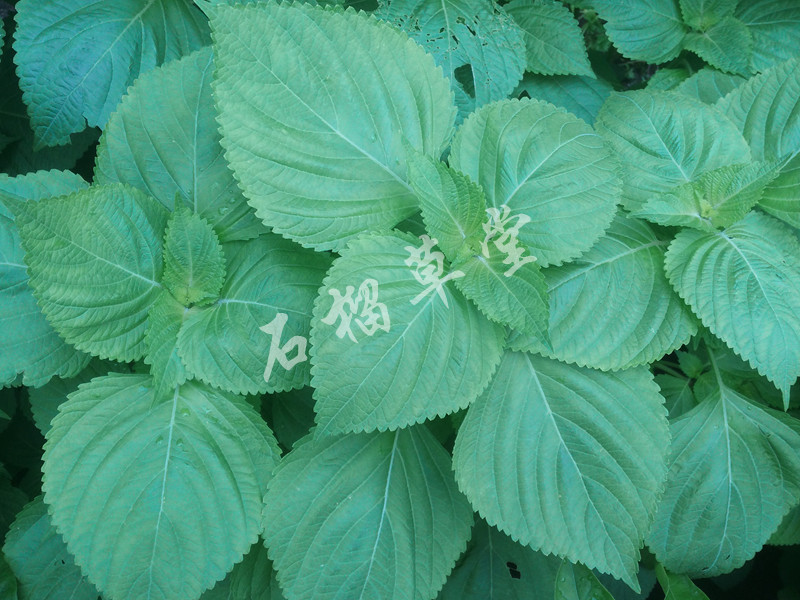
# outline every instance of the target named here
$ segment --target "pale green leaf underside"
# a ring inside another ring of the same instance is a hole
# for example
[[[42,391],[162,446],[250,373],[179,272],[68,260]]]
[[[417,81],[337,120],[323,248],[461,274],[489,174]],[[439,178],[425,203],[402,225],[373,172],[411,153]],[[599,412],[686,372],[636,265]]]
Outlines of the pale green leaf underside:
[[[666,571],[662,565],[657,564],[655,570],[656,575],[665,595],[665,600],[709,600],[707,596],[685,575],[676,574]]]
[[[170,395],[175,387],[184,384],[188,377],[186,368],[178,353],[177,345],[179,332],[191,311],[180,303],[166,290],[161,290],[156,297],[148,314],[147,329],[145,339],[147,350],[143,361],[150,366],[150,372],[153,377],[154,396],[160,398],[165,394]]]
[[[289,599],[312,598],[319,600],[424,600],[435,597],[466,544],[473,521],[472,511],[453,480],[449,455],[424,425],[391,432],[305,439],[281,462],[270,484],[265,500],[264,535],[282,587]]]
[[[585,254],[573,262],[543,270],[549,297],[551,351],[528,336],[518,336],[510,341],[512,348],[538,352],[564,361],[605,370],[615,370],[652,362],[686,343],[696,331],[696,321],[689,310],[672,289],[663,271],[664,252],[668,242],[659,240],[647,224],[639,220],[619,216],[603,237]]]
[[[507,600],[534,600],[540,598],[552,598],[554,591],[557,571],[561,562],[558,558],[546,555],[513,541],[510,537],[491,526],[482,519],[477,519],[468,548],[463,558],[450,575],[438,599],[443,600],[484,600],[492,598]]]
[[[800,290],[797,285],[800,278],[800,245],[791,230],[775,219],[752,211],[743,220],[721,232],[713,233],[685,230],[678,234],[667,252],[665,266],[670,282],[708,328],[786,394],[800,372]]]
[[[577,21],[570,10],[563,4],[554,0],[514,0],[503,7],[522,29],[526,47],[526,71],[548,75],[576,75],[594,77],[588,58],[582,33]]]
[[[452,268],[464,272],[464,277],[455,280],[456,287],[468,298],[473,301],[484,314],[492,320],[533,337],[545,346],[550,347],[547,284],[540,268],[535,262],[528,262],[512,272],[515,267],[505,263],[508,258],[490,243],[486,245],[490,253],[487,258],[479,249],[472,255],[453,263]],[[528,256],[526,252],[523,258]]]
[[[518,96],[525,91],[531,98],[542,100],[563,108],[592,125],[602,105],[613,90],[613,86],[604,80],[582,76],[549,76],[526,73],[523,78],[514,95]]]
[[[747,80],[742,77],[722,72],[708,67],[704,67],[685,80],[674,89],[679,92],[698,99],[707,104],[714,104]]]
[[[249,394],[279,391],[302,387],[310,382],[308,360],[293,364],[287,370],[276,360],[267,382],[264,376],[270,353],[280,354],[279,350],[271,350],[273,343],[280,349],[286,347],[294,337],[308,339],[313,304],[330,261],[328,255],[312,252],[274,234],[264,234],[258,238],[244,242],[232,242],[223,246],[228,274],[217,301],[188,315],[178,336],[177,349],[189,375],[217,387],[236,393]],[[274,321],[279,313],[287,316],[279,340],[260,329]],[[295,351],[288,351],[287,362],[298,356]]]
[[[86,182],[79,176],[67,171],[42,171],[12,178],[0,175],[0,329],[4,333],[0,339],[0,386],[10,384],[22,372],[22,384],[37,387],[44,384],[53,376],[70,377],[78,373],[90,358],[69,345],[57,334],[46,320],[29,286],[24,255],[17,226],[11,213],[3,204],[3,200],[33,202],[47,197],[67,194],[86,187]]]
[[[697,407],[671,424],[672,446],[666,487],[647,542],[666,569],[693,577],[707,577],[729,572],[741,566],[759,550],[800,496],[800,423],[791,416],[756,404],[725,386],[717,386],[716,393],[703,399]]]
[[[598,130],[619,155],[623,182],[623,205],[630,210],[637,210],[654,196],[691,181],[704,172],[728,165],[750,162],[750,151],[748,145],[733,123],[721,111],[679,93],[642,90],[612,95],[601,109],[596,125]]]
[[[800,226],[800,135],[800,59],[794,59],[783,63],[749,80],[719,102],[718,107],[737,125],[752,148],[754,160],[786,160],[779,175],[765,191],[760,206],[766,211],[796,227]]]
[[[609,592],[591,571],[583,564],[574,564],[564,559],[557,573],[555,592],[555,600],[615,600]]]
[[[435,289],[413,277],[416,267],[405,263],[412,253],[407,248],[421,248],[422,241],[407,234],[394,233],[382,235],[368,235],[353,240],[328,273],[315,304],[311,335],[312,355],[312,381],[315,391],[318,432],[331,433],[403,427],[465,408],[486,386],[501,356],[505,335],[503,328],[487,320],[472,303],[454,289],[452,279]],[[357,310],[344,312],[353,315],[350,338],[333,312],[334,294],[345,295],[348,286],[352,286],[353,299],[369,297],[384,305],[388,321],[386,330],[379,328],[384,322],[377,307],[373,312],[375,327],[371,327],[365,300],[358,302]],[[452,269],[444,269],[441,278],[450,276]],[[436,262],[419,269],[435,268]],[[375,282],[371,288],[366,285],[367,279]]]
[[[766,187],[777,176],[779,164],[771,162],[758,161],[741,165],[733,165],[709,171],[699,176],[696,181],[679,186],[670,192],[657,196],[645,203],[641,209],[632,214],[663,225],[691,227],[698,230],[712,232],[717,228],[723,228],[734,224],[746,215],[760,200]]]
[[[158,282],[162,271],[162,239],[168,213],[159,203],[136,189],[117,184],[93,187],[64,197],[47,199],[26,206],[24,215],[18,215],[17,220],[31,276],[30,283],[43,310],[56,331],[77,348],[102,357],[125,361],[135,360],[143,356],[147,313],[161,287]]]
[[[213,21],[216,69],[214,90],[227,158],[248,199],[260,218],[277,232],[316,249],[341,249],[350,238],[365,230],[391,227],[416,211],[416,199],[405,178],[406,172],[404,144],[437,158],[450,138],[455,112],[449,85],[428,55],[402,33],[363,13],[326,10],[305,5],[267,4],[217,8]]]
[[[171,398],[154,400],[149,375],[113,375],[96,379],[70,396],[53,422],[45,448],[43,487],[53,520],[81,567],[101,591],[116,599],[164,599],[197,597],[225,575],[257,539],[266,484],[278,458],[277,443],[260,417],[243,398],[215,392],[191,382],[175,390]]]
[[[29,390],[29,396],[33,420],[44,437],[50,428],[52,419],[57,415],[59,406],[67,401],[69,394],[77,390],[79,385],[88,382],[94,377],[106,375],[110,372],[128,372],[129,368],[125,364],[93,358],[86,367],[76,375],[67,379],[53,378],[48,383],[41,387]]]
[[[100,183],[122,182],[141,189],[159,200],[166,208],[173,209],[177,205],[184,205],[208,221],[223,242],[253,238],[264,232],[264,226],[244,199],[224,158],[211,90],[214,62],[211,48],[205,48],[140,76],[109,119],[99,143],[95,171],[95,182]]]
[[[101,0],[50,0],[44,9],[38,0],[22,0],[17,6],[15,41],[17,71],[38,143],[45,145],[62,145],[68,143],[70,134],[85,129],[86,125],[103,127],[124,94],[139,74],[205,45],[208,41],[208,26],[201,12],[188,0],[118,0],[110,4]]]
[[[793,0],[740,0],[735,16],[745,23],[753,38],[753,55],[750,63],[754,71],[763,71],[788,59],[796,57],[800,51],[800,6]]]
[[[437,3],[424,0],[381,0],[375,15],[386,20],[405,32],[432,56],[448,78],[455,95],[459,121],[484,104],[508,97],[521,78],[526,66],[526,48],[522,30],[506,12],[491,0],[443,0]]]
[[[666,469],[669,435],[663,400],[645,367],[607,374],[525,354],[507,352],[491,384],[470,409],[458,433],[453,458],[458,484],[481,516],[524,544],[615,575],[637,589],[636,573],[643,536],[649,528]]]
[[[694,32],[687,35],[685,39],[685,48],[692,51],[712,66],[726,72],[742,75],[748,75],[751,71],[749,66],[753,48],[753,40],[749,30],[741,21],[733,17],[727,17],[704,32]]]
[[[677,2],[673,0],[593,0],[591,4],[601,18],[607,21],[605,29],[610,39],[623,55],[629,58],[654,63],[663,63],[675,58],[681,50],[686,29],[682,21]]]
[[[164,270],[162,283],[181,304],[187,307],[196,304],[205,305],[217,299],[225,277],[225,262],[223,252],[216,234],[205,219],[185,208],[180,208],[173,213],[167,227],[164,244]]]
[[[518,238],[543,267],[572,259],[588,249],[609,225],[620,195],[617,162],[598,135],[585,122],[545,102],[525,99],[497,102],[479,109],[464,122],[453,142],[450,157],[450,165],[481,185],[486,195],[488,206],[498,208],[506,204],[514,215],[525,214],[531,219],[520,231]]]
[[[53,527],[41,494],[26,506],[18,515],[6,536],[3,552],[19,582],[19,590],[21,597],[33,600],[58,600],[67,598],[71,600],[98,600],[98,591],[83,574],[68,551],[63,539]]]
[[[679,4],[683,21],[689,26],[697,30],[704,31],[727,17],[732,15],[739,0],[680,0]]]
[[[482,224],[487,221],[486,202],[482,189],[465,175],[447,166],[439,160],[417,153],[408,155],[409,173],[409,180],[417,196],[427,232],[438,241],[438,246],[449,260],[455,260],[465,241],[483,237]]]

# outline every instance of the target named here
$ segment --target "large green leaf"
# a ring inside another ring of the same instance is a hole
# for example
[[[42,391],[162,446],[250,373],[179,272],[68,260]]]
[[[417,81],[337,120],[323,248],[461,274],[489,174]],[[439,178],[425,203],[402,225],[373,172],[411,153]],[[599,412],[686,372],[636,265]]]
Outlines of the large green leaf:
[[[750,145],[755,160],[785,160],[780,174],[765,191],[759,205],[766,211],[796,227],[800,226],[800,135],[800,59],[794,59],[783,63],[751,79],[724,98],[717,105],[719,109],[727,114],[739,128]]]
[[[159,281],[162,270],[162,239],[168,212],[152,198],[133,188],[116,184],[94,187],[65,196],[26,204],[18,210],[17,220],[30,274],[30,283],[45,314],[57,332],[79,349],[102,357],[125,361],[135,360],[143,356],[147,313],[161,287]]]
[[[0,174],[0,328],[3,332],[0,342],[0,386],[7,385],[15,381],[21,372],[23,385],[37,387],[43,385],[53,376],[68,377],[75,375],[86,365],[89,356],[77,351],[60,337],[46,320],[29,287],[23,251],[16,222],[2,201],[34,202],[44,198],[70,193],[86,187],[86,182],[79,176],[67,171],[42,171],[33,174],[11,178]]]
[[[458,485],[485,519],[524,544],[609,573],[638,590],[636,572],[643,538],[650,525],[666,471],[669,434],[663,401],[649,371],[643,367],[615,373],[595,371],[521,353],[506,353],[490,386],[470,408],[458,432],[453,459]]]
[[[707,104],[714,104],[747,80],[743,77],[729,74],[708,67],[705,67],[693,74],[674,89],[681,93],[698,99]]]
[[[699,398],[700,402],[694,409],[671,423],[672,443],[667,484],[647,543],[667,570],[693,577],[706,577],[729,572],[745,563],[763,546],[787,512],[800,500],[800,421],[782,412],[766,408],[737,393],[726,384],[716,366],[714,372],[701,376],[712,380],[709,394]]]
[[[452,475],[449,455],[425,426],[419,426],[391,432],[316,438],[308,436],[280,463],[270,484],[265,500],[264,522],[265,540],[278,573],[279,582],[289,600],[307,599],[424,600],[435,597],[467,542],[473,519],[469,504],[458,490]]]
[[[453,288],[452,278],[460,275],[446,267],[443,254],[431,248],[430,239],[424,241],[406,234],[394,233],[362,236],[351,242],[328,273],[315,304],[311,335],[312,383],[315,389],[318,432],[329,433],[394,429],[465,408],[487,384],[500,358],[505,337],[504,329],[482,316],[477,308]]]
[[[657,564],[655,571],[659,582],[664,592],[665,600],[709,600],[707,596],[698,588],[694,584],[688,576],[675,574],[666,571],[662,565]]]
[[[678,234],[666,254],[665,265],[670,282],[708,328],[780,389],[788,406],[789,388],[800,374],[800,288],[796,285],[800,278],[800,244],[791,230],[776,219],[752,211],[742,221],[720,232],[706,233],[687,229]]]
[[[459,130],[452,144],[450,164],[481,185],[486,195],[488,206],[500,209],[504,204],[510,208],[512,216],[524,215],[530,220],[520,230],[518,238],[543,267],[572,259],[588,249],[608,226],[613,216],[620,192],[616,161],[600,138],[585,122],[545,102],[525,99],[497,102],[482,108],[468,118]]]
[[[800,51],[800,6],[793,0],[739,0],[735,16],[746,24],[754,40],[751,65],[754,71],[763,71],[783,61],[796,57]]]
[[[733,123],[721,111],[679,93],[643,90],[612,95],[601,109],[595,126],[618,154],[622,163],[623,193],[622,204],[630,210],[636,210],[654,196],[691,181],[704,172],[728,165],[749,162],[750,151],[747,143]]]
[[[3,552],[19,582],[19,592],[22,599],[35,600],[95,600],[99,597],[97,589],[84,576],[67,549],[67,545],[53,526],[42,496],[38,496],[19,513],[6,538]]]
[[[118,0],[112,3],[100,0],[23,0],[16,5],[15,58],[25,101],[31,116],[31,123],[40,145],[60,145],[68,143],[70,134],[84,129],[86,125],[103,127],[123,95],[139,74],[169,60],[187,53],[207,43],[208,28],[202,13],[188,0]]]
[[[723,19],[732,15],[739,0],[679,0],[680,7],[683,21],[689,26],[700,31],[704,31],[723,20]]]
[[[639,220],[621,216],[616,219],[603,237],[585,254],[573,262],[543,270],[549,298],[551,350],[530,336],[520,335],[510,339],[510,347],[541,353],[564,361],[605,370],[614,370],[652,362],[686,343],[696,330],[696,321],[689,310],[672,289],[663,271],[664,252],[668,242],[659,239],[647,224]]]
[[[167,226],[164,244],[164,264],[163,283],[166,289],[184,306],[205,305],[217,299],[225,277],[225,262],[223,252],[216,234],[205,219],[185,208],[180,208],[173,213]]]
[[[765,189],[778,175],[779,164],[773,162],[755,161],[747,164],[723,167],[704,173],[698,177],[696,181],[678,186],[671,191],[657,196],[646,202],[641,209],[631,214],[663,225],[691,227],[703,231],[712,231],[729,226],[743,218],[761,199]]]
[[[570,10],[560,2],[553,0],[513,0],[504,7],[522,29],[526,47],[526,71],[548,75],[576,75],[594,77],[587,55],[582,33],[577,21]]]
[[[191,382],[174,390],[172,397],[159,400],[153,396],[149,375],[108,375],[78,389],[62,407],[52,424],[45,447],[43,488],[53,521],[81,568],[102,592],[115,599],[151,599],[194,598],[224,576],[256,540],[261,528],[260,517],[266,485],[278,456],[277,443],[263,421],[244,399],[214,391]]]
[[[555,589],[555,600],[614,600],[614,598],[598,579],[587,567],[579,563],[574,564],[565,559],[558,570]]]
[[[216,8],[212,21],[217,69],[214,87],[226,156],[247,197],[265,223],[279,233],[318,249],[342,249],[346,241],[364,230],[391,227],[416,211],[416,199],[406,179],[404,144],[437,158],[450,138],[455,111],[449,86],[431,57],[399,31],[363,13],[329,10],[298,4],[263,4]]]
[[[521,78],[526,66],[526,48],[522,30],[507,13],[492,0],[443,0],[437,3],[424,0],[380,0],[376,15],[403,30],[429,53],[449,78],[459,112],[459,121],[484,104],[508,97]]]
[[[685,48],[694,52],[711,65],[723,71],[741,75],[747,75],[751,72],[750,67],[750,59],[753,52],[753,38],[746,25],[734,17],[726,17],[705,31],[689,33],[685,39]]]
[[[188,313],[178,335],[177,348],[189,375],[223,389],[238,393],[263,393],[303,387],[309,383],[309,363],[305,360],[313,303],[330,262],[328,255],[312,252],[274,234],[265,234],[253,240],[225,244],[223,248],[228,274],[217,301],[209,306]],[[266,380],[265,373],[270,363],[272,367]]]
[[[97,150],[95,177],[97,183],[123,182],[138,188],[153,196],[169,209],[179,205],[186,206],[209,222],[223,242],[255,237],[264,231],[264,227],[242,195],[223,155],[211,90],[211,83],[214,64],[212,50],[206,48],[140,76],[109,119]]]
[[[464,556],[448,578],[437,600],[484,600],[488,599],[517,600],[538,600],[552,597],[555,589],[556,575],[561,561],[555,557],[548,556],[513,541],[510,537],[491,526],[482,519],[478,519],[472,533],[472,537]]]
[[[628,58],[654,63],[663,63],[675,58],[681,51],[686,29],[682,21],[677,0],[592,0],[591,4],[601,18],[607,21],[605,28],[608,36],[621,53]]]
[[[526,73],[515,92],[515,96],[525,93],[532,98],[545,101],[564,108],[589,124],[593,124],[602,105],[613,90],[613,86],[605,80],[583,76],[549,76]]]

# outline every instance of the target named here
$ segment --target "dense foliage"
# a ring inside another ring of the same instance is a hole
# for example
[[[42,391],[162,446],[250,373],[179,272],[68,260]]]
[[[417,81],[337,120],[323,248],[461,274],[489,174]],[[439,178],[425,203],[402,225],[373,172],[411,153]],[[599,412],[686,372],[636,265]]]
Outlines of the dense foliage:
[[[794,386],[800,371],[800,6],[795,0],[457,0],[299,1],[149,0],[0,0],[0,376],[0,599],[214,600],[395,599],[644,599],[659,592],[674,600],[713,597],[713,583],[773,547],[800,544],[800,418]]]

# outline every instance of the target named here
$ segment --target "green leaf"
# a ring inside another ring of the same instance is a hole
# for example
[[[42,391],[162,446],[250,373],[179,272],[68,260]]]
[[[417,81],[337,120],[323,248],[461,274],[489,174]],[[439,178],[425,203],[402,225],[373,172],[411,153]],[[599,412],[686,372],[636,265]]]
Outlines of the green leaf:
[[[639,220],[619,216],[603,237],[585,254],[573,262],[543,270],[549,298],[551,351],[529,335],[512,336],[509,343],[512,348],[540,353],[564,361],[605,370],[615,370],[652,362],[686,343],[696,331],[696,321],[689,310],[672,289],[663,271],[664,252],[668,242],[659,239],[647,224]]]
[[[739,0],[680,0],[680,7],[683,20],[686,24],[696,30],[705,31],[718,23],[727,17],[732,15]]]
[[[188,56],[153,70],[139,77],[109,119],[98,147],[95,174],[96,183],[127,183],[150,194],[171,210],[176,206],[186,206],[210,223],[222,242],[255,237],[264,231],[264,227],[242,195],[223,155],[211,90],[211,81],[214,64],[212,50],[205,48]]]
[[[491,598],[510,600],[533,600],[552,597],[555,589],[556,575],[560,562],[557,558],[545,555],[515,542],[509,537],[481,519],[477,519],[467,551],[448,579],[437,600],[484,600]]]
[[[63,539],[52,525],[47,506],[40,495],[26,506],[19,514],[6,537],[3,552],[19,582],[19,592],[22,598],[33,600],[55,600],[66,598],[73,600],[95,600],[99,597],[97,589],[87,579],[76,564]]]
[[[777,176],[779,165],[773,162],[753,162],[748,164],[723,167],[705,173],[699,176],[696,181],[679,186],[670,192],[658,196],[646,202],[642,208],[632,214],[663,225],[689,227],[703,231],[712,232],[717,228],[728,227],[743,218],[759,201],[765,189]]]
[[[700,100],[708,105],[715,103],[746,81],[743,77],[722,72],[708,67],[704,67],[689,77],[676,87],[676,91]]]
[[[133,188],[116,184],[94,187],[63,197],[46,199],[26,206],[17,218],[30,275],[30,283],[43,311],[56,331],[77,348],[101,357],[125,361],[136,360],[144,354],[144,342],[147,314],[159,291],[162,266],[162,238],[168,215],[166,210],[152,198]]]
[[[770,537],[767,543],[771,545],[777,545],[779,546],[800,544],[800,504],[790,510],[785,516],[776,530]]]
[[[28,501],[29,499],[24,492],[13,484],[9,475],[4,468],[0,467],[0,540],[5,539],[7,532],[20,511]]]
[[[647,82],[646,89],[653,91],[664,91],[673,90],[679,87],[683,82],[689,78],[690,74],[688,70],[684,68],[659,68],[656,72]]]
[[[579,563],[574,564],[565,559],[558,570],[555,591],[555,600],[614,600],[614,598],[591,571],[585,566]]]
[[[526,47],[523,31],[507,13],[492,0],[449,0],[433,3],[426,0],[380,0],[376,16],[387,21],[404,31],[430,54],[448,77],[455,96],[459,123],[471,112],[487,103],[508,97],[521,78],[526,66]]]
[[[761,548],[789,510],[800,500],[800,421],[782,412],[766,408],[749,400],[723,383],[716,366],[715,373],[703,375],[717,380],[710,394],[699,398],[700,402],[694,409],[671,423],[672,446],[666,487],[648,539],[649,546],[666,569],[692,577],[707,577],[729,572],[741,566]]]
[[[637,589],[636,573],[642,539],[650,526],[666,470],[669,437],[663,401],[649,371],[642,367],[615,373],[595,371],[521,353],[508,352],[488,388],[470,408],[458,432],[453,459],[458,484],[482,517],[521,543],[611,574]]]
[[[627,58],[654,63],[663,63],[675,58],[681,51],[686,30],[681,18],[677,0],[592,0],[592,6],[606,23],[605,28],[608,36],[620,52]]]
[[[437,240],[437,245],[451,262],[459,256],[459,251],[466,243],[483,237],[482,225],[486,220],[486,201],[482,189],[463,174],[447,166],[442,162],[419,153],[410,153],[408,157],[409,172],[408,177],[418,199],[421,208],[426,230]]]
[[[405,234],[364,235],[351,242],[329,271],[314,307],[311,335],[312,381],[315,391],[318,433],[332,433],[394,429],[453,412],[468,406],[486,386],[501,356],[505,335],[503,328],[490,322],[465,298],[453,289],[452,279],[461,275],[445,266],[443,254],[433,249],[432,240],[426,236],[421,240]]]
[[[662,374],[657,374],[654,379],[660,389],[660,392],[665,399],[667,408],[669,412],[668,419],[672,420],[682,415],[692,409],[697,403],[691,387],[691,380],[687,378],[680,378],[672,375]]]
[[[692,51],[711,65],[725,72],[742,75],[748,75],[751,71],[750,66],[750,58],[753,52],[753,38],[747,26],[735,17],[726,17],[705,31],[689,33],[686,37],[684,42],[685,48]]]
[[[13,573],[4,556],[0,552],[0,598],[7,600],[18,600],[18,590],[17,581]]]
[[[161,398],[164,394],[171,395],[176,386],[182,385],[188,380],[187,370],[178,352],[178,338],[180,330],[193,311],[180,303],[166,290],[161,290],[156,297],[148,314],[147,329],[145,338],[146,348],[144,362],[150,366],[150,372],[153,378],[154,397]]]
[[[48,383],[41,387],[29,390],[29,398],[33,420],[42,435],[46,435],[50,428],[52,419],[57,415],[59,406],[67,401],[69,394],[77,390],[79,385],[88,382],[95,377],[109,374],[109,372],[125,372],[129,369],[123,364],[93,358],[86,367],[73,377],[67,379],[53,378]]]
[[[666,254],[665,266],[670,282],[708,328],[782,391],[787,403],[789,389],[800,373],[800,291],[796,284],[800,277],[800,244],[792,231],[775,219],[752,211],[743,220],[721,232],[712,233],[684,230],[677,235]]]
[[[499,209],[506,204],[514,215],[526,215],[530,221],[520,230],[518,238],[542,267],[571,260],[590,248],[608,226],[613,216],[620,192],[616,161],[600,137],[583,121],[545,102],[526,99],[497,102],[482,108],[468,118],[456,134],[451,150],[450,165],[479,183],[486,194],[487,206]]]
[[[735,126],[721,111],[676,92],[653,92],[644,90],[611,95],[601,110],[595,126],[619,156],[622,165],[623,193],[622,202],[627,210],[637,210],[654,196],[694,180],[703,173],[721,167],[750,161],[750,151],[747,143]]]
[[[800,102],[800,59],[792,59],[749,80],[719,102],[718,107],[729,116],[742,132],[752,149],[754,160],[771,160],[780,159],[784,161],[780,175],[768,186],[760,203],[761,208],[795,227],[800,227],[800,135],[800,118],[797,113]]]
[[[433,598],[443,585],[457,558],[465,548],[473,522],[472,511],[453,480],[449,455],[425,426],[391,432],[318,438],[306,437],[278,466],[266,495],[264,515],[265,540],[278,573],[278,579],[288,598],[313,598],[317,600],[348,598],[391,600]]]
[[[788,59],[796,57],[800,51],[800,6],[793,0],[748,0],[739,2],[735,16],[747,26],[753,38],[753,52],[751,66],[754,71],[763,71]]]
[[[139,74],[167,61],[187,53],[208,43],[208,28],[202,13],[188,0],[148,0],[147,4],[133,0],[119,0],[109,5],[103,1],[87,4],[81,0],[46,0],[43,7],[40,0],[22,0],[16,5],[15,57],[21,85],[39,146],[67,144],[71,133],[82,131],[87,125],[103,127],[123,95]]]
[[[415,212],[418,203],[406,178],[404,143],[431,156],[439,157],[451,135],[455,111],[448,83],[429,55],[399,31],[362,13],[327,10],[299,4],[266,3],[231,7],[219,6],[212,20],[217,68],[214,90],[227,158],[248,199],[264,222],[277,232],[316,249],[341,249],[350,238],[368,229],[389,228]],[[275,31],[281,34],[265,36],[263,31]]]
[[[545,101],[563,108],[590,124],[594,123],[596,116],[602,105],[613,90],[611,84],[602,79],[580,76],[548,76],[526,73],[514,94],[517,98],[524,92],[531,98]]]
[[[512,236],[509,241],[503,242],[502,237],[494,240],[492,245],[486,243],[473,254],[453,263],[452,270],[464,272],[464,277],[455,280],[456,287],[468,298],[491,320],[533,337],[546,347],[550,347],[550,338],[548,330],[548,305],[547,284],[540,268],[534,262],[528,261],[533,257],[521,255],[523,249]]]
[[[267,550],[260,539],[246,555],[241,563],[238,563],[230,574],[231,586],[231,600],[283,600],[284,596],[278,584],[276,575],[272,563],[269,559]]]
[[[173,213],[167,226],[164,244],[164,265],[163,284],[178,301],[185,306],[209,304],[217,299],[225,278],[225,262],[223,252],[216,234],[205,219],[182,207]]]
[[[659,582],[665,595],[665,600],[709,600],[707,596],[698,588],[693,583],[690,578],[685,575],[676,574],[666,571],[661,564],[657,564],[655,570]]]
[[[188,315],[178,335],[177,349],[189,375],[214,386],[236,393],[250,394],[279,391],[303,387],[310,382],[306,349],[314,300],[330,262],[329,256],[301,248],[289,241],[272,234],[265,234],[253,240],[228,243],[223,247],[228,275],[217,301]]]
[[[88,362],[89,357],[70,346],[57,334],[46,320],[29,286],[23,250],[17,226],[11,213],[3,203],[35,202],[43,198],[71,193],[88,185],[81,177],[70,172],[42,171],[30,175],[11,178],[0,174],[0,328],[3,332],[0,342],[0,386],[11,384],[21,372],[23,385],[37,387],[43,385],[54,376],[69,377],[78,373]]]
[[[227,573],[258,537],[263,494],[279,453],[273,434],[243,398],[216,392],[192,382],[175,389],[171,398],[160,400],[153,397],[151,378],[139,375],[112,375],[94,380],[71,395],[54,420],[45,446],[43,487],[54,525],[63,535],[78,564],[103,593],[117,599],[197,597]]]
[[[268,421],[277,439],[285,449],[291,449],[296,442],[307,434],[314,425],[314,401],[312,396],[313,388],[307,387],[300,389],[271,395],[269,401],[270,417]]]
[[[582,33],[577,20],[566,6],[555,0],[513,0],[503,8],[516,21],[523,33],[526,49],[526,71],[548,75],[576,75],[594,78],[594,74],[590,66]]]

